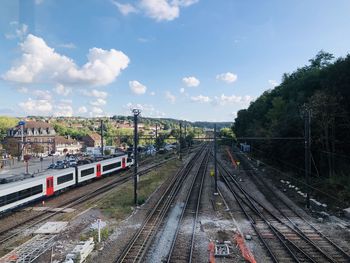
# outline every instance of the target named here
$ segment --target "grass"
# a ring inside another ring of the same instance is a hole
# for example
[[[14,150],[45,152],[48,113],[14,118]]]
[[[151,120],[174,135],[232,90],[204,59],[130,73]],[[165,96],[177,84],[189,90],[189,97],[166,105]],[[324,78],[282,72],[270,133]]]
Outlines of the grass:
[[[131,214],[134,208],[134,195],[133,182],[129,181],[102,199],[97,205],[103,214],[118,221],[125,219],[129,215]],[[138,195],[139,205],[143,204],[156,189],[171,175],[175,173],[180,166],[181,162],[177,160],[171,160],[167,164],[160,167],[156,168],[151,172],[146,175],[140,177],[140,181],[138,185]]]

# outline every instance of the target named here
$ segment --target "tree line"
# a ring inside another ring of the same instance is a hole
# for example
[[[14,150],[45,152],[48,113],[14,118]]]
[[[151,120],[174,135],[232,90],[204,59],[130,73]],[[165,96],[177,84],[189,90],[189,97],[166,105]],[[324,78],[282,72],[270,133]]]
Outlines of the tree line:
[[[239,111],[234,123],[233,129],[237,137],[263,137],[267,138],[286,137],[304,137],[304,129],[303,112],[307,107],[311,112],[311,134],[312,172],[313,182],[320,190],[336,194],[339,199],[349,202],[350,198],[350,153],[350,55],[336,59],[329,53],[320,51],[315,57],[309,60],[309,64],[300,68],[289,74],[285,73],[282,78],[282,83],[273,89],[266,91],[245,109]],[[243,140],[251,144],[253,154],[261,158],[285,171],[292,172],[294,176],[302,177],[304,173],[304,140]]]

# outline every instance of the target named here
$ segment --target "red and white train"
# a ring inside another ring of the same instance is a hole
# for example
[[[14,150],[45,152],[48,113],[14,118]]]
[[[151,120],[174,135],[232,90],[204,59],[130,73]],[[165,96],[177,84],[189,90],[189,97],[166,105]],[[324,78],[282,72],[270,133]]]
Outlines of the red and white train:
[[[0,214],[4,212],[34,201],[48,197],[80,184],[103,176],[119,170],[127,169],[133,164],[133,160],[123,153],[114,157],[91,163],[82,165],[75,167],[58,170],[48,170],[44,173],[33,178],[0,185]]]

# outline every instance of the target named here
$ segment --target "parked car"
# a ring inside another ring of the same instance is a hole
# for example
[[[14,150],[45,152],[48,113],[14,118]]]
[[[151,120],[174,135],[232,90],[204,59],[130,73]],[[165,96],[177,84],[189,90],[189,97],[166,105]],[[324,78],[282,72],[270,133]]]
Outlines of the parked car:
[[[55,169],[56,168],[56,164],[52,163],[54,164],[50,164],[47,169]]]
[[[63,169],[68,167],[67,163],[66,163],[63,161],[57,161],[56,164],[55,169]]]
[[[74,160],[69,160],[68,164],[69,162],[69,167],[73,167],[77,166],[77,162]]]

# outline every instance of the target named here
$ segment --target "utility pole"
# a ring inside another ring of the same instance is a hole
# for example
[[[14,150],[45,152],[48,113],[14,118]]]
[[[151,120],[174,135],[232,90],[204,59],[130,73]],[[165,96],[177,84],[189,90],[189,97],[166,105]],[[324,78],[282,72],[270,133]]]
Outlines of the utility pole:
[[[306,201],[306,208],[310,208],[310,192],[309,188],[310,182],[311,162],[311,128],[310,130],[311,116],[310,110],[306,107],[304,111],[304,131],[305,151],[305,171],[306,191],[306,196],[307,194]]]
[[[214,195],[218,195],[217,180],[217,146],[216,129],[216,122],[214,125],[214,174],[215,186],[215,190]]]
[[[156,127],[155,134],[155,138],[157,141],[158,132],[158,128],[157,130],[158,126],[158,123],[156,123],[155,125]]]
[[[103,139],[103,121],[101,118],[100,122],[101,136],[101,154],[103,157],[104,153],[104,149],[103,151],[104,146]]]
[[[24,158],[24,129],[25,121],[21,120],[23,121],[21,121],[18,123],[21,127],[21,159],[23,162]]]
[[[137,187],[138,179],[139,179],[137,174],[138,170],[138,165],[137,161],[138,153],[138,117],[141,111],[138,109],[133,109],[132,111],[134,115],[134,203],[137,208],[138,204],[138,198]]]
[[[186,149],[188,147],[187,142],[186,135],[187,137],[187,124],[185,120],[185,127],[184,125],[185,130],[185,134],[184,139],[185,137],[185,141]]]
[[[181,149],[182,134],[182,123],[180,120],[180,128],[179,143],[179,159],[182,160]]]

